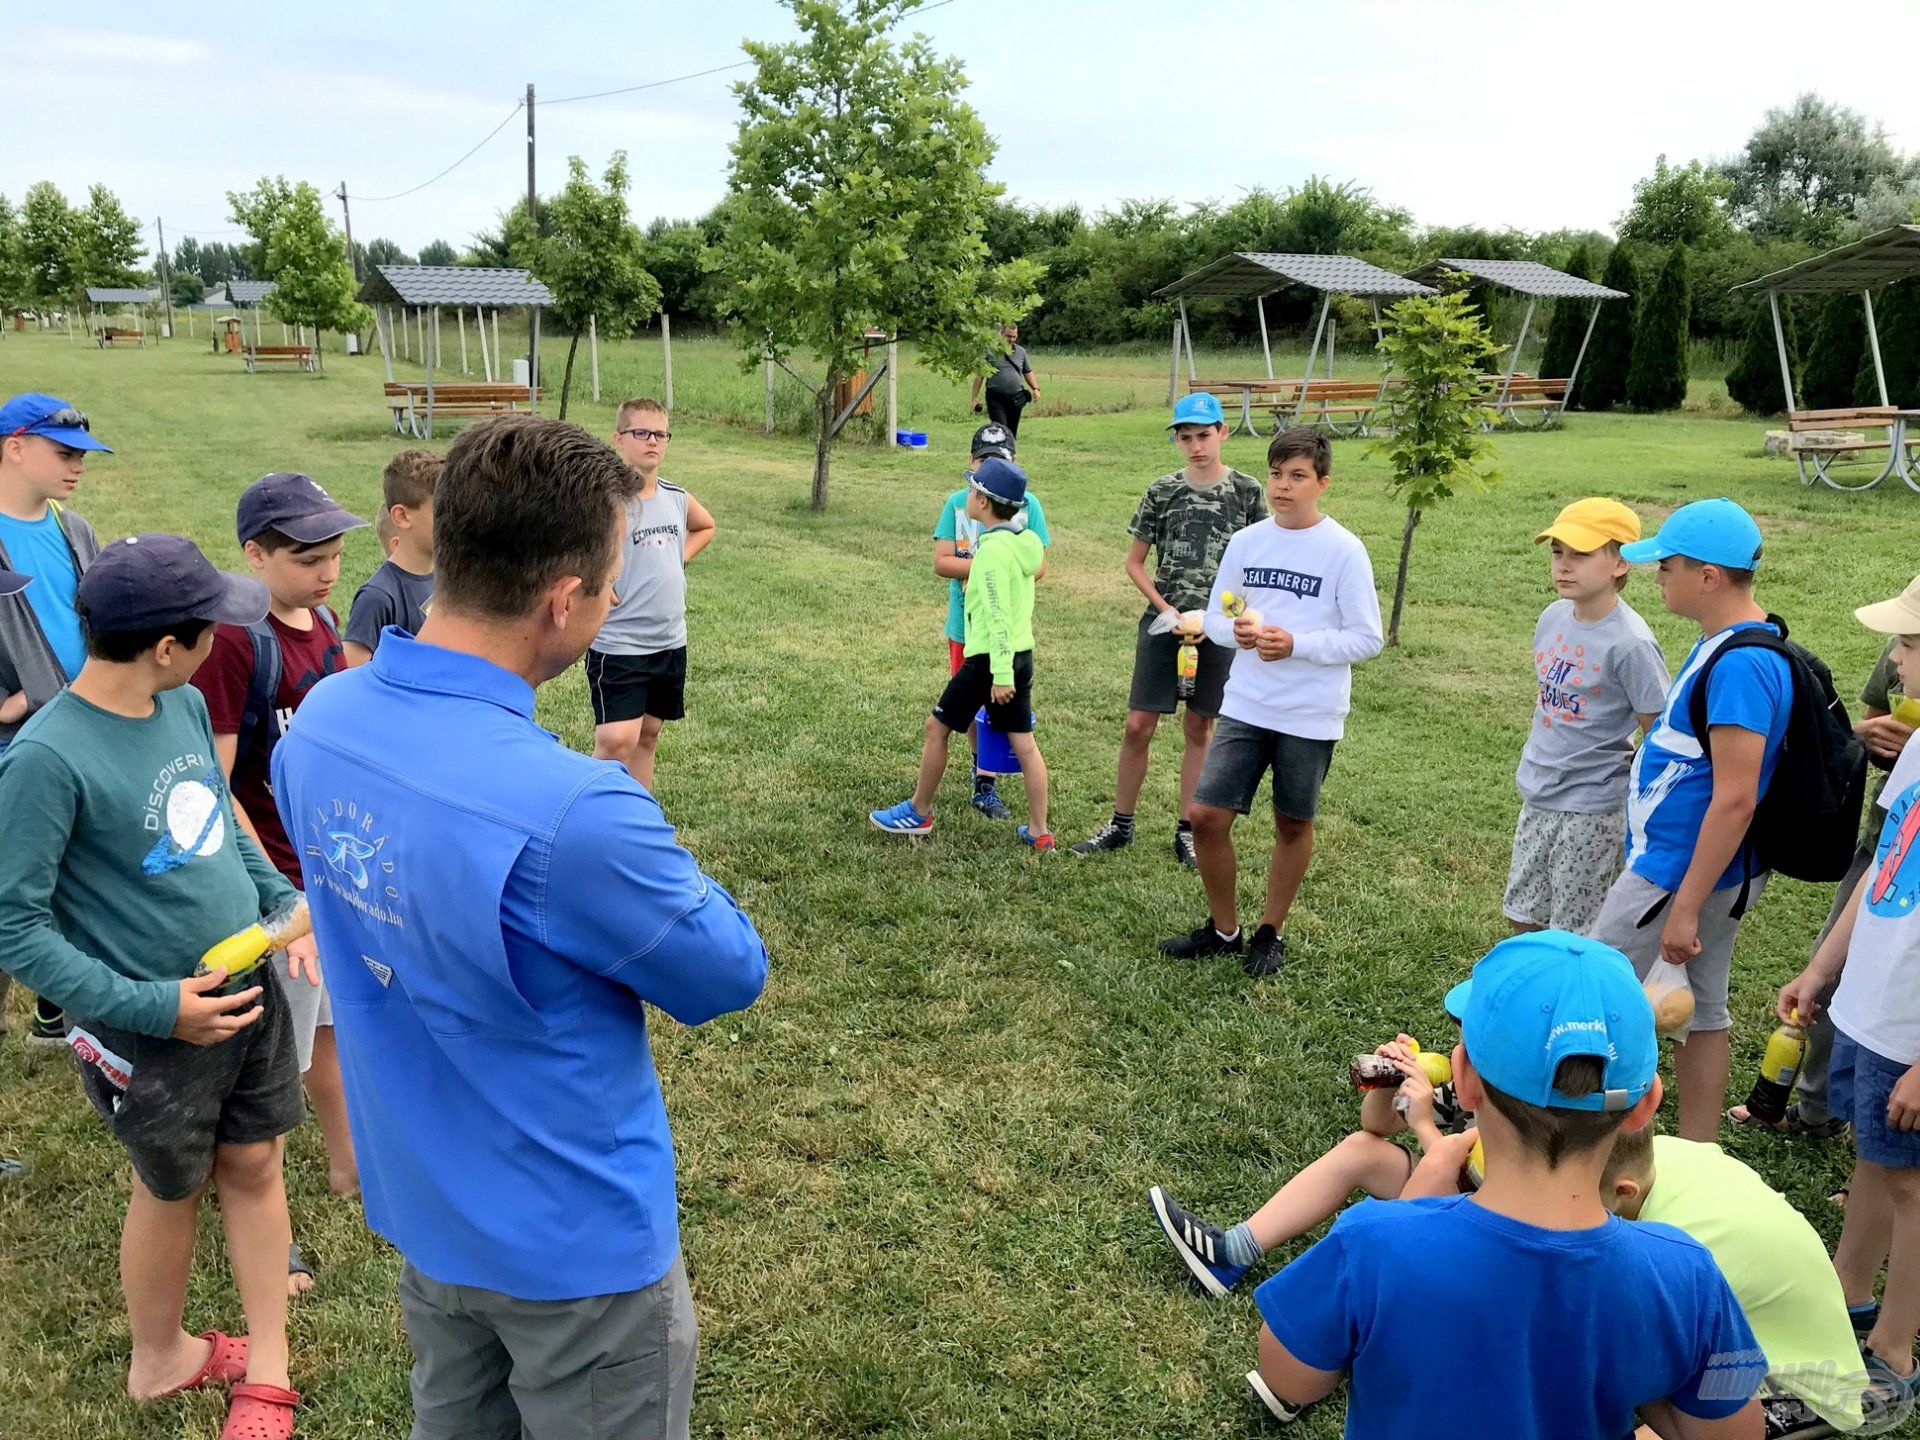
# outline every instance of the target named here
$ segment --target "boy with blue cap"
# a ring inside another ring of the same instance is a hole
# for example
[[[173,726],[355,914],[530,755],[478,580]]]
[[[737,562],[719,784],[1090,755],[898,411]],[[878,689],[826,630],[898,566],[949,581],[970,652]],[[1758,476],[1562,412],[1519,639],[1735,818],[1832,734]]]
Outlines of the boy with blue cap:
[[[1258,479],[1225,465],[1220,457],[1227,429],[1221,404],[1211,393],[1182,396],[1167,427],[1186,464],[1150,483],[1130,523],[1125,573],[1148,603],[1138,625],[1130,697],[1118,762],[1114,813],[1093,835],[1071,847],[1074,855],[1089,856],[1126,848],[1134,839],[1134,818],[1159,720],[1186,705],[1180,779],[1180,807],[1173,843],[1174,858],[1183,866],[1198,869],[1190,812],[1194,791],[1212,739],[1234,653],[1232,646],[1186,632],[1180,617],[1206,607],[1226,544],[1236,532],[1265,518],[1265,495]],[[1176,668],[1181,643],[1195,643],[1199,658],[1190,693],[1183,696]],[[1159,555],[1152,575],[1145,566],[1150,550]]]
[[[1028,503],[1026,472],[1011,460],[989,457],[972,475],[965,517],[981,526],[966,587],[964,659],[926,721],[923,750],[914,795],[894,805],[870,811],[870,820],[878,829],[895,834],[925,834],[933,827],[932,802],[946,765],[951,736],[966,734],[983,703],[991,724],[1006,736],[1020,763],[1030,820],[1017,830],[1022,842],[1044,852],[1054,850],[1054,838],[1047,827],[1048,775],[1033,733],[1032,707],[1034,581],[1044,562],[1044,547],[1036,532],[1013,523]]]
[[[1753,597],[1753,579],[1763,548],[1760,530],[1749,514],[1729,498],[1692,502],[1671,513],[1655,537],[1622,546],[1622,557],[1632,564],[1658,563],[1658,585],[1667,610],[1696,623],[1702,633],[1678,671],[1657,721],[1635,756],[1630,781],[1625,869],[1611,888],[1590,933],[1629,956],[1643,977],[1660,958],[1684,967],[1695,1005],[1691,1032],[1675,1046],[1679,1136],[1704,1143],[1716,1140],[1729,1074],[1728,972],[1746,903],[1764,889],[1765,873],[1753,874],[1746,834],[1776,765],[1793,703],[1793,672],[1784,654],[1742,641],[1717,659],[1715,653],[1741,632],[1769,626],[1769,616]],[[1692,717],[1694,684],[1712,660],[1705,710],[1708,734],[1696,735]]]
[[[1530,1440],[1626,1436],[1643,1419],[1667,1436],[1759,1440],[1763,1421],[1755,1396],[1767,1364],[1734,1296],[1706,1248],[1669,1226],[1626,1222],[1609,1214],[1599,1187],[1618,1131],[1648,1125],[1660,1101],[1652,1007],[1625,957],[1606,945],[1561,931],[1541,931],[1503,940],[1446,999],[1463,1029],[1451,1061],[1458,1100],[1476,1113],[1487,1176],[1475,1194],[1358,1204],[1338,1218],[1328,1235],[1255,1291],[1263,1321],[1258,1367],[1247,1380],[1269,1410],[1286,1417],[1331,1393],[1348,1372],[1347,1436]],[[1433,1344],[1435,1313],[1445,1314],[1450,1341]]]
[[[84,637],[74,604],[79,578],[101,548],[90,523],[63,504],[77,489],[88,452],[112,453],[90,433],[89,419],[61,397],[31,392],[13,396],[0,406],[0,564],[37,580],[28,591],[0,597],[0,753],[27,719],[79,673],[85,659]],[[59,1010],[43,999],[37,1001],[26,1043],[50,1047],[64,1044],[64,1028]],[[0,1034],[5,1032],[6,977],[0,974]]]

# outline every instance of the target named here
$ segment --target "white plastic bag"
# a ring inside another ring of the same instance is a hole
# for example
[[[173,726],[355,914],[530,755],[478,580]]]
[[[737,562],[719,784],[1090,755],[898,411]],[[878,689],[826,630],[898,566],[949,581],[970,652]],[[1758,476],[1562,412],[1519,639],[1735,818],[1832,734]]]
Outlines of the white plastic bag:
[[[1196,609],[1184,612],[1160,611],[1150,623],[1148,634],[1155,635],[1172,633],[1177,630],[1190,629],[1197,635],[1204,620],[1205,611]]]
[[[1678,1041],[1686,1039],[1693,1027],[1694,1001],[1686,970],[1663,959],[1655,961],[1642,983],[1654,1010],[1656,1031],[1660,1038]]]

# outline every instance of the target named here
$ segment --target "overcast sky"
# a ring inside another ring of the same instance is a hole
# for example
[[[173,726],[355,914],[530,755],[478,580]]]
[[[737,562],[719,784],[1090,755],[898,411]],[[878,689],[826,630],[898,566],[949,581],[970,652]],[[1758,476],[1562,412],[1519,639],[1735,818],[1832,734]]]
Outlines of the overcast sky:
[[[1001,146],[992,171],[1016,200],[1102,209],[1124,198],[1227,199],[1254,185],[1280,190],[1313,174],[1358,181],[1425,224],[1610,229],[1661,151],[1676,161],[1734,153],[1767,110],[1810,88],[1877,118],[1902,150],[1920,149],[1920,86],[1903,77],[1920,39],[1916,0],[1670,0],[1589,5],[1499,0],[951,0],[912,23],[964,63],[973,102]],[[0,104],[0,194],[50,178],[77,200],[102,180],[150,227],[233,239],[223,194],[272,172],[351,192],[356,239],[390,236],[411,251],[434,237],[462,244],[525,188],[524,119],[512,113],[529,80],[536,84],[540,189],[558,188],[569,153],[598,170],[615,147],[632,156],[634,218],[697,216],[722,196],[735,115],[730,72],[613,98],[549,105],[546,101],[673,77],[741,60],[740,39],[790,36],[791,18],[775,0],[572,0],[544,6],[329,0],[324,6],[209,3],[172,9],[109,3],[15,13],[8,24]],[[391,201],[453,162],[504,119],[503,129],[443,180]]]

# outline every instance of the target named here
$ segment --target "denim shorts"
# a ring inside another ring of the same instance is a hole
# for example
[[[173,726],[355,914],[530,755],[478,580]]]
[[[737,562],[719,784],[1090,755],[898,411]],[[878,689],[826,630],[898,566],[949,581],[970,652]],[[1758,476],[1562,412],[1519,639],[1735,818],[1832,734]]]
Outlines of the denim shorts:
[[[1920,1168],[1920,1130],[1904,1131],[1890,1129],[1887,1122],[1887,1105],[1893,1087],[1911,1067],[1870,1050],[1836,1027],[1828,1075],[1828,1103],[1832,1114],[1852,1124],[1856,1153],[1861,1159],[1890,1168]]]
[[[1222,716],[1218,722],[1193,797],[1196,804],[1249,813],[1262,778],[1272,770],[1272,803],[1276,814],[1301,822],[1316,818],[1321,787],[1329,770],[1336,742],[1295,736]]]

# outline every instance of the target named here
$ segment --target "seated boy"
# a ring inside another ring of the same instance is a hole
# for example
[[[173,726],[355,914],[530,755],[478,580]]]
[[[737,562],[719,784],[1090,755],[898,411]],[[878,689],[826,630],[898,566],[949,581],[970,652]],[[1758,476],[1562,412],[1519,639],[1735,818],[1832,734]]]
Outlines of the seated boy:
[[[870,811],[870,822],[893,834],[925,834],[933,827],[932,801],[944,771],[952,734],[966,734],[983,702],[992,725],[1006,736],[1020,763],[1030,819],[1017,830],[1022,842],[1045,852],[1056,848],[1047,824],[1048,775],[1034,735],[1031,703],[1034,581],[1045,560],[1042,542],[1031,529],[1017,529],[1012,522],[1027,503],[1027,475],[1011,461],[990,457],[974,473],[965,515],[982,526],[966,588],[964,662],[952,677],[925,724],[925,740],[914,794],[896,805]]]
[[[81,579],[77,593],[89,654],[80,674],[29,721],[0,761],[0,813],[7,817],[6,843],[0,846],[0,956],[13,976],[65,1007],[84,1091],[132,1162],[131,1194],[120,1253],[132,1348],[126,1391],[137,1400],[236,1381],[225,1435],[286,1439],[293,1425],[286,1328],[289,1221],[282,1175],[283,1137],[305,1117],[288,1003],[279,986],[259,971],[229,986],[225,972],[193,974],[205,950],[297,897],[240,826],[226,786],[205,704],[188,681],[212,650],[215,623],[254,624],[268,612],[264,584],[219,573],[187,539],[150,533],[109,544]],[[233,1274],[251,1335],[189,1334],[181,1328],[201,1200],[210,1182],[218,1193]],[[311,938],[289,947],[290,965],[318,984]]]
[[[433,493],[445,457],[434,451],[411,449],[396,454],[383,471],[383,505],[375,526],[384,561],[356,592],[343,636],[345,664],[350,667],[366,663],[377,649],[385,627],[394,626],[415,635],[424,621],[433,590]]]
[[[1600,1180],[1618,1130],[1646,1126],[1660,1102],[1652,1008],[1624,955],[1563,931],[1512,937],[1495,947],[1447,998],[1464,1034],[1451,1059],[1458,1097],[1478,1117],[1487,1177],[1475,1194],[1356,1206],[1338,1218],[1327,1237],[1261,1285],[1254,1296],[1265,1323],[1251,1383],[1275,1412],[1290,1414],[1328,1394],[1350,1373],[1347,1436],[1519,1440],[1626,1436],[1639,1418],[1682,1440],[1759,1440],[1763,1422],[1755,1392],[1767,1366],[1740,1307],[1705,1247],[1667,1226],[1621,1222],[1602,1204]],[[1434,1344],[1435,1315],[1444,1315],[1448,1344]]]

